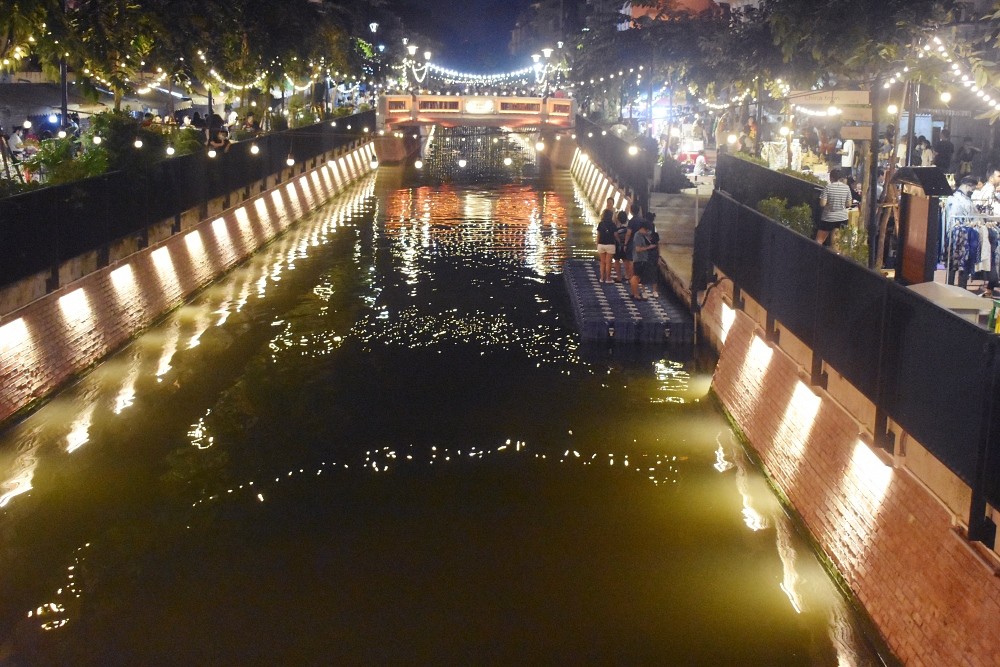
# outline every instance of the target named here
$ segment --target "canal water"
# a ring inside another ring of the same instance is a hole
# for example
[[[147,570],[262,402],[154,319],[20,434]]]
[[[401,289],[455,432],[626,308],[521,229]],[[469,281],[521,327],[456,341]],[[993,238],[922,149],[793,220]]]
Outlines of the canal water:
[[[565,259],[593,252],[592,222],[569,179],[539,185],[409,187],[384,168],[330,203],[1,436],[0,466],[0,665],[498,664],[879,665],[854,616],[742,451],[723,417],[707,398],[711,364],[689,350],[580,347],[560,270]]]

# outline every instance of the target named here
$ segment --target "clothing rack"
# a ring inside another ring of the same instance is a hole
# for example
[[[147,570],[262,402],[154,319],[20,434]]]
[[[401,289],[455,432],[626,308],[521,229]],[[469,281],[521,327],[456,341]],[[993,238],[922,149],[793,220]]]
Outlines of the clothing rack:
[[[955,247],[959,230],[966,227],[974,229],[979,236],[979,244],[986,243],[990,246],[990,266],[987,272],[996,277],[1000,271],[1000,264],[997,245],[1000,241],[1000,216],[996,215],[974,214],[976,215],[955,217],[942,226],[945,234],[945,242],[946,278],[948,284],[954,284],[956,276],[961,287],[967,287],[968,281],[977,271],[968,271],[963,267],[953,266]]]

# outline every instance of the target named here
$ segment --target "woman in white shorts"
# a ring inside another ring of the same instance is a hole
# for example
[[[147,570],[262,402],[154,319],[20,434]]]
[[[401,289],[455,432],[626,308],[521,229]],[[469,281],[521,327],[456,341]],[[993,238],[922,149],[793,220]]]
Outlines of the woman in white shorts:
[[[599,279],[602,284],[612,282],[611,274],[612,260],[616,251],[616,241],[615,234],[617,230],[613,217],[613,211],[605,209],[597,228],[597,247],[600,265]]]

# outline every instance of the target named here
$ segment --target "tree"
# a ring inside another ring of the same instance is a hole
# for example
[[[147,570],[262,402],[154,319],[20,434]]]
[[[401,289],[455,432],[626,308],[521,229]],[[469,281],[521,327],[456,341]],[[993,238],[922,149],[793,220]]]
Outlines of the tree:
[[[818,0],[811,2],[796,0],[766,0],[767,20],[787,61],[799,53],[809,54],[821,71],[830,73],[829,82],[836,81],[838,85],[870,90],[872,104],[877,112],[883,80],[892,72],[919,65],[915,47],[927,33],[948,22],[956,3],[952,0]],[[862,208],[866,225],[872,231],[875,225],[874,183],[876,162],[870,142],[862,142],[861,150],[864,181]],[[880,266],[884,246],[885,228],[884,222],[877,231],[876,266]],[[929,69],[924,75],[931,77]]]
[[[78,0],[75,7],[59,24],[65,44],[68,62],[87,78],[110,88],[114,98],[114,109],[119,111],[124,94],[133,90],[153,47],[157,25],[153,14],[137,0]]]
[[[58,10],[58,5],[52,0],[19,0],[7,3],[0,15],[0,63],[11,67],[16,61],[28,56],[30,50],[38,45],[45,35],[45,24]]]

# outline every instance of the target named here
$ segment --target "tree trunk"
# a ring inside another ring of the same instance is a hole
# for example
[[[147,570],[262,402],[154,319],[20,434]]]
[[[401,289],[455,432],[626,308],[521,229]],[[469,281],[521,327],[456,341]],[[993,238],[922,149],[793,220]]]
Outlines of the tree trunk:
[[[899,131],[897,126],[896,131],[897,135],[891,138],[890,158],[885,177],[885,183],[882,201],[895,204],[897,194],[896,189],[892,184],[892,180],[896,167],[896,161],[897,139]],[[885,239],[891,208],[884,207],[880,209],[878,234],[877,253],[875,260],[875,269],[882,269],[885,249]],[[903,101],[907,100],[910,93],[911,82],[907,82],[904,87]],[[912,111],[909,118],[911,127],[915,124]]]

